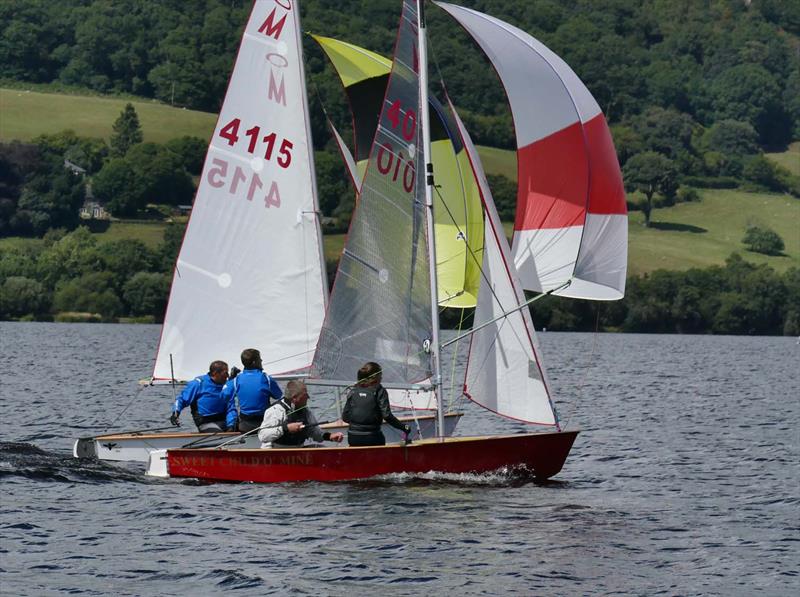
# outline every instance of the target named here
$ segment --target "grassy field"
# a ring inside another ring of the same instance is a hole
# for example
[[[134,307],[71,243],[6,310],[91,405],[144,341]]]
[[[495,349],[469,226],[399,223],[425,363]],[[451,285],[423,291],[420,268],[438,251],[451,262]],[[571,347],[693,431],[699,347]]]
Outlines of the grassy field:
[[[169,106],[148,101],[37,92],[2,88],[0,92],[0,140],[29,140],[39,135],[56,133],[66,129],[73,129],[79,136],[98,137],[108,139],[112,131],[112,125],[128,102],[133,104],[139,117],[145,141],[162,143],[174,138],[186,135],[209,138],[216,123],[216,114],[173,108]]]
[[[163,235],[167,224],[160,222],[137,223],[133,222],[112,222],[111,226],[105,232],[99,233],[96,236],[99,242],[105,242],[123,239],[136,239],[141,241],[150,248],[156,248],[163,240]]]
[[[513,181],[517,181],[517,164],[515,151],[482,146],[476,146],[482,163],[484,167],[486,174],[496,174],[503,175]]]
[[[79,136],[98,137],[108,139],[112,131],[112,125],[128,102],[134,105],[141,123],[145,140],[160,143],[185,135],[209,138],[217,120],[215,114],[174,108],[160,103],[107,97],[28,91],[17,89],[0,88],[0,140],[15,140],[28,141],[42,134],[51,134],[72,128]],[[516,157],[513,151],[480,146],[478,150],[487,173],[504,175],[516,181]]]
[[[770,153],[766,154],[767,157],[785,168],[795,175],[800,176],[800,141],[791,144],[787,151],[779,153]]]
[[[673,207],[654,210],[651,216],[652,228],[644,228],[642,212],[632,212],[629,216],[629,272],[634,274],[659,269],[683,269],[721,264],[733,252],[738,252],[749,261],[768,264],[778,271],[784,271],[791,266],[800,266],[800,200],[787,195],[757,194],[731,190],[700,190],[702,201],[680,204]],[[772,257],[747,251],[741,241],[748,225],[769,226],[783,238],[786,247],[783,256]]]

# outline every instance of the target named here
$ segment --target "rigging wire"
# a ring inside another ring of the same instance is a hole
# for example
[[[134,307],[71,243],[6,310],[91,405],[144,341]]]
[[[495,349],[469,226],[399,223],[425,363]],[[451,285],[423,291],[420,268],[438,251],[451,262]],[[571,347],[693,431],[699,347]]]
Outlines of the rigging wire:
[[[122,411],[118,413],[114,420],[105,427],[103,431],[108,431],[108,429],[114,425],[130,407],[133,403],[139,396],[142,391],[146,386],[139,386],[138,391],[134,393],[128,403]]]

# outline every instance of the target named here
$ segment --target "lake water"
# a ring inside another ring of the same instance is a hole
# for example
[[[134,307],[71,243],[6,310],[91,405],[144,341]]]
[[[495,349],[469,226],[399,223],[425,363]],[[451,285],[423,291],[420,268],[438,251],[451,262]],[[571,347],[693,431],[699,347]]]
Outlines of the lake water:
[[[794,338],[768,338],[544,333],[540,340],[563,422],[583,430],[562,472],[546,485],[510,475],[390,477],[359,482],[258,485],[146,479],[140,465],[79,462],[70,456],[74,438],[110,430],[165,426],[172,396],[170,388],[138,388],[134,381],[149,375],[159,330],[156,326],[0,323],[0,422],[0,592],[4,595],[211,595],[229,591],[244,595],[422,595],[794,595],[800,586],[800,381],[800,348]],[[460,434],[509,431],[523,426],[486,416],[472,404],[461,404],[467,413],[459,426]]]

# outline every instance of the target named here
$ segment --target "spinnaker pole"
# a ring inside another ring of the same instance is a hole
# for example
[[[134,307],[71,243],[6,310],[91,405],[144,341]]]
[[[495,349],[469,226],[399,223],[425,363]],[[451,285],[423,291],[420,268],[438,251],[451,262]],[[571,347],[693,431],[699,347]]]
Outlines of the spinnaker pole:
[[[441,389],[442,383],[440,356],[438,298],[438,284],[436,268],[436,255],[433,204],[433,193],[434,177],[431,156],[430,121],[428,97],[428,83],[426,29],[424,10],[424,0],[417,0],[418,45],[420,102],[423,154],[423,161],[425,165],[425,207],[430,280],[432,333],[430,350],[433,375],[432,383],[437,402],[437,437],[445,437],[444,418],[444,402]]]

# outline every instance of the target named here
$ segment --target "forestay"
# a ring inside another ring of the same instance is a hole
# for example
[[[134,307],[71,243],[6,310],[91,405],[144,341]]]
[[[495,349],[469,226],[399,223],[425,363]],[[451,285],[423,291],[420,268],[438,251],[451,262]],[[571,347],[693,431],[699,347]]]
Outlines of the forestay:
[[[487,409],[507,417],[544,425],[557,425],[557,418],[551,401],[544,370],[538,352],[536,337],[528,306],[518,308],[525,303],[524,293],[511,261],[507,241],[477,152],[455,109],[451,107],[480,191],[484,209],[485,241],[481,282],[471,338],[463,392],[472,400]]]
[[[516,133],[518,169],[518,191],[513,248],[514,261],[525,289],[541,292],[556,289],[571,280],[570,286],[555,292],[563,296],[602,300],[618,299],[624,295],[627,260],[627,211],[621,175],[609,129],[599,106],[581,81],[565,62],[535,38],[511,25],[477,11],[441,2],[435,3],[456,19],[477,42],[491,61],[505,88],[509,100]]]
[[[419,123],[419,85],[416,60],[417,29],[413,3],[407,0],[404,4],[393,65],[357,206],[354,212],[332,293],[330,305],[314,359],[313,376],[324,380],[354,380],[356,372],[365,361],[377,361],[383,366],[383,382],[402,386],[429,379],[431,375],[431,359],[427,352],[432,332],[429,268],[423,205],[419,198],[424,196]]]
[[[309,367],[323,320],[327,293],[322,252],[300,35],[299,13],[295,4],[261,1],[255,2],[245,30],[227,92],[207,154],[198,191],[176,267],[153,375],[153,379],[171,379],[170,356],[174,362],[174,378],[183,381],[206,371],[211,360],[220,359],[235,362],[244,347],[260,348],[265,365],[271,373],[296,371]]]

